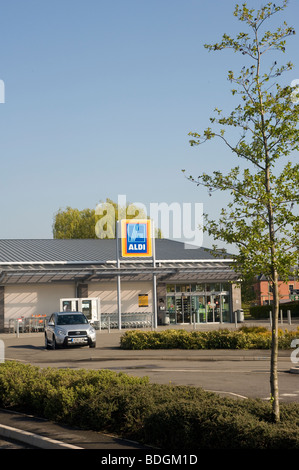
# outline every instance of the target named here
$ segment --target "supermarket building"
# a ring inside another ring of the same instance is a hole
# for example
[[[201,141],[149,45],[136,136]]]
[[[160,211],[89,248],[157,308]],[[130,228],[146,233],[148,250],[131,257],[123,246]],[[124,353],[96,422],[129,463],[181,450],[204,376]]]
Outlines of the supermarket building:
[[[184,243],[165,239],[154,239],[154,256],[150,258],[125,257],[117,256],[118,242],[114,239],[6,239],[0,241],[0,332],[4,332],[11,322],[21,318],[30,318],[38,316],[48,316],[53,312],[63,309],[80,310],[102,327],[118,327],[150,325],[154,327],[160,324],[217,323],[235,322],[234,313],[241,308],[241,295],[240,288],[237,284],[238,276],[232,267],[232,260],[222,255],[215,257],[212,252],[201,247],[186,247]]]

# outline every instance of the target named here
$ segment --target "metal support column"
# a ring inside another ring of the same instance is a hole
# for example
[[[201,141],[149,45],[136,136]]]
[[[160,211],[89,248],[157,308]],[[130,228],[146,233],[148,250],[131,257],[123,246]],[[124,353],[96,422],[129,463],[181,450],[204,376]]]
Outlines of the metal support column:
[[[118,329],[121,330],[121,281],[119,273],[117,276],[117,295],[118,315]],[[116,224],[116,252],[117,268],[120,269],[120,256],[119,249],[120,251],[119,244],[119,240],[120,232],[119,225],[119,221],[117,221]]]
[[[4,317],[5,301],[4,296],[5,288],[4,286],[0,286],[0,333],[3,333],[4,331],[4,322],[5,318]]]
[[[153,279],[153,327],[157,329],[157,283],[156,281],[157,277],[155,272],[156,264],[155,242],[155,231],[154,222],[152,222],[152,235],[151,233],[152,239],[152,243],[153,263],[154,270]]]

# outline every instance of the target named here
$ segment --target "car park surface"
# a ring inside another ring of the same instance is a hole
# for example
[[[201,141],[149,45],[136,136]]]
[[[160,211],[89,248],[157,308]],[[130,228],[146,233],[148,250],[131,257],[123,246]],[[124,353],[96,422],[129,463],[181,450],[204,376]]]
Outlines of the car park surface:
[[[18,336],[11,334],[4,334],[0,335],[5,344],[5,360],[12,359],[42,367],[101,369],[108,369],[136,376],[148,376],[151,382],[164,384],[197,386],[227,396],[245,398],[259,398],[269,400],[270,358],[271,354],[269,350],[138,350],[120,350],[120,338],[124,331],[114,330],[96,330],[97,344],[96,348],[67,348],[62,351],[60,349],[48,351],[43,345],[43,333],[25,333]],[[280,351],[278,365],[280,400],[284,402],[299,401],[299,374],[290,373],[291,368],[297,367],[291,360],[292,349],[284,351]],[[295,330],[298,325],[291,325]],[[218,324],[213,328],[219,328]]]
[[[70,347],[63,350],[59,349],[50,351],[45,348],[43,340],[44,333],[0,334],[0,339],[5,345],[5,361],[14,360],[43,368],[48,367],[80,369],[108,369],[136,376],[148,376],[151,382],[165,384],[194,386],[236,399],[258,398],[269,400],[270,357],[271,353],[267,350],[150,350],[136,351],[120,349],[120,337],[125,332],[116,330],[109,332],[105,329],[96,332],[97,345],[94,349]],[[72,429],[30,416],[0,410],[0,424],[12,427],[22,440],[24,430],[39,435],[39,441],[44,448],[54,444],[49,441],[55,439],[58,447],[71,445],[86,449],[122,449],[140,449],[145,448],[138,444],[100,433]],[[280,402],[299,402],[299,373],[289,373],[294,366],[290,357],[292,350],[279,352],[278,370]],[[3,442],[3,448],[7,448],[7,443]],[[215,329],[220,325],[213,325]],[[296,329],[297,325],[291,327]]]

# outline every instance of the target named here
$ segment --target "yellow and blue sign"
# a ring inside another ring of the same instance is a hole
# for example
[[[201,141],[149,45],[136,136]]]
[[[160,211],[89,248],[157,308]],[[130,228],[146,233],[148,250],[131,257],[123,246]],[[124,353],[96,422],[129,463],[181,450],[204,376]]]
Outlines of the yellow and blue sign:
[[[122,239],[122,257],[152,257],[152,249],[151,226],[151,221],[147,219],[146,220],[140,219],[130,219],[128,220],[122,220],[121,230],[122,229],[121,235]]]

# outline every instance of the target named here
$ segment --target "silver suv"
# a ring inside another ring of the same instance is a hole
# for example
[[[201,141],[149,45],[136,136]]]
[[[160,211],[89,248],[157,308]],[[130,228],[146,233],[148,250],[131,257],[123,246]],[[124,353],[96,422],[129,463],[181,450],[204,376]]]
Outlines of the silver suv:
[[[81,312],[69,312],[56,312],[51,315],[45,327],[45,347],[48,349],[55,349],[58,347],[64,347],[74,345],[88,345],[93,348],[96,346],[96,333],[93,327],[89,323],[85,315]]]

